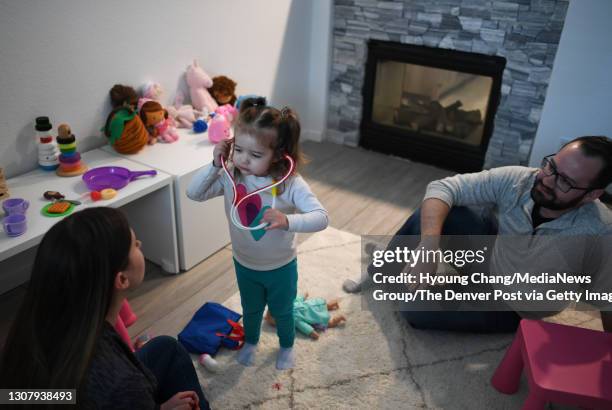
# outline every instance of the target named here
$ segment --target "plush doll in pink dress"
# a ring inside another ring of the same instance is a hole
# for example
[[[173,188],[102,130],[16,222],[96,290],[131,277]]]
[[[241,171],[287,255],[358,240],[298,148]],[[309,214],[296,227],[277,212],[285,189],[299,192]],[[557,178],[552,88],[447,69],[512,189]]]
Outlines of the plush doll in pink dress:
[[[168,113],[157,101],[144,99],[139,99],[139,109],[141,118],[150,134],[153,139],[153,144],[157,139],[161,139],[163,142],[170,143],[177,141],[179,137],[172,118],[168,116]]]

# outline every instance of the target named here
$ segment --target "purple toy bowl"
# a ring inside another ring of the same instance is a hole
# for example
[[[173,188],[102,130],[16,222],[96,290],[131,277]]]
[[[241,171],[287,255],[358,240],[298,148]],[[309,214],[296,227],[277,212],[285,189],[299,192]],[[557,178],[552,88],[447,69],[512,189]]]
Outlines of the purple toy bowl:
[[[113,166],[106,167],[100,167],[91,169],[84,174],[83,174],[82,178],[88,188],[92,191],[98,191],[109,188],[118,190],[126,186],[130,182],[136,178],[145,175],[150,175],[155,176],[158,172],[154,170],[132,172],[126,168]]]

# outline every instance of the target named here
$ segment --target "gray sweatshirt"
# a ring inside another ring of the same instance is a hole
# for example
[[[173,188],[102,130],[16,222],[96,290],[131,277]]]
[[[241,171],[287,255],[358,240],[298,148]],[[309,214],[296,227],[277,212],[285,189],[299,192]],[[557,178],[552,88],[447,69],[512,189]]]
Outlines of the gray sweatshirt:
[[[440,199],[450,206],[488,206],[496,209],[498,221],[498,237],[491,259],[490,272],[504,274],[520,271],[522,273],[556,272],[583,273],[591,275],[592,283],[581,285],[583,289],[612,294],[612,239],[612,212],[598,199],[570,211],[551,221],[542,223],[534,228],[531,217],[534,204],[530,194],[539,169],[516,166],[506,166],[469,174],[460,174],[429,183],[424,199],[435,198]],[[530,310],[527,303],[507,303],[519,311]],[[596,301],[590,303],[600,307],[611,306],[608,301]],[[528,284],[523,290],[528,291],[537,286]],[[559,310],[564,306],[551,306],[551,310]],[[515,284],[514,289],[521,288]],[[539,287],[547,288],[545,284]]]
[[[599,200],[590,203],[568,212],[549,222],[543,223],[534,229],[531,216],[534,205],[530,192],[539,169],[516,166],[506,166],[475,173],[457,175],[433,182],[428,185],[424,199],[435,198],[442,200],[450,206],[465,206],[474,205],[495,207],[497,212],[500,235],[607,235],[612,234],[612,212]]]
[[[238,262],[248,268],[256,270],[271,270],[284,266],[296,257],[296,232],[319,232],[328,226],[328,213],[312,192],[302,177],[297,174],[291,177],[281,185],[282,189],[276,199],[276,209],[286,214],[289,226],[287,230],[275,229],[267,231],[263,230],[250,231],[237,228],[231,221],[230,213],[233,197],[233,191],[231,181],[220,167],[216,167],[211,163],[197,172],[188,186],[187,195],[191,200],[202,201],[224,194],[226,215],[229,223],[233,254]],[[271,190],[266,190],[248,199],[239,207],[238,214],[241,223],[246,226],[260,225],[257,221],[272,203]],[[249,175],[236,181],[237,186],[248,193],[272,183],[271,177],[260,177]]]

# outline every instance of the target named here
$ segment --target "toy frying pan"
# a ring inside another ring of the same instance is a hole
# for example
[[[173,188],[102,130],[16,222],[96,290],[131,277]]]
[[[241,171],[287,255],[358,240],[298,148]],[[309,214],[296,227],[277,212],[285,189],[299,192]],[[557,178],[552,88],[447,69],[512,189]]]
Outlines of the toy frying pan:
[[[88,188],[93,191],[98,191],[109,188],[118,190],[126,186],[130,182],[136,178],[145,175],[156,175],[157,171],[153,170],[132,172],[126,168],[114,166],[110,166],[106,167],[99,167],[91,169],[84,174],[82,178]]]

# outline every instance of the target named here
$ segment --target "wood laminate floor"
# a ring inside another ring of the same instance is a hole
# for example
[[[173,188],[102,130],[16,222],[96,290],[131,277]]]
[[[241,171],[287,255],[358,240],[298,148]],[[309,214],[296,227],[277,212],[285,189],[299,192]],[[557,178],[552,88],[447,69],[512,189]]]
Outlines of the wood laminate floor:
[[[301,173],[330,214],[330,226],[361,235],[392,235],[420,203],[427,184],[431,181],[453,174],[453,172],[357,148],[353,148],[330,143],[304,142],[304,151],[310,160]],[[128,298],[139,319],[129,330],[133,336],[143,333],[176,335],[201,305],[207,301],[222,302],[237,291],[232,262],[230,244],[190,270],[179,275],[166,275],[155,265],[147,263],[147,272],[144,283]],[[26,284],[0,296],[0,347],[4,344],[7,332],[25,292]],[[309,235],[300,235],[300,241],[305,240]]]

